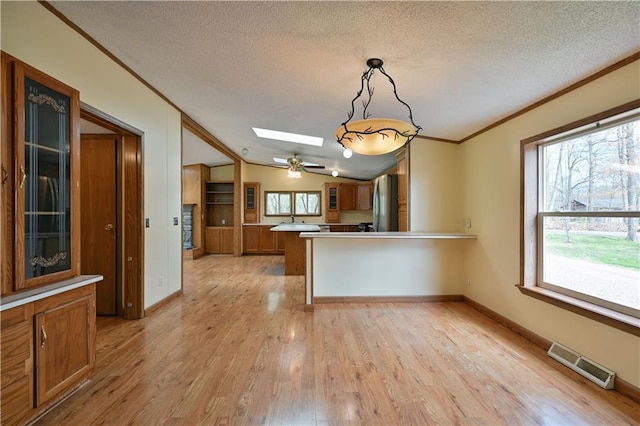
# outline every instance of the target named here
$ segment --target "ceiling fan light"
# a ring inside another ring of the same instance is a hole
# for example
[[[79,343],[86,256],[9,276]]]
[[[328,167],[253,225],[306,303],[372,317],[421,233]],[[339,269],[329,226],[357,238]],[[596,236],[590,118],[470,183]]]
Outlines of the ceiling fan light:
[[[301,172],[298,170],[289,169],[288,172],[288,177],[291,178],[298,179],[302,177]]]
[[[344,158],[348,159],[352,157],[353,153],[354,152],[350,149],[346,147],[344,148],[343,154]]]
[[[332,174],[333,177],[338,177],[339,173],[337,170],[333,170],[331,174]]]

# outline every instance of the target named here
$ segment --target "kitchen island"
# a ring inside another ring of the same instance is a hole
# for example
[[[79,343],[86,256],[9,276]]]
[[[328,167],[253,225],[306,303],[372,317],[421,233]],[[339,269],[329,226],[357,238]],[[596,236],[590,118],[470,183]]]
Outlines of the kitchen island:
[[[312,233],[302,232],[299,237],[306,240],[305,310],[312,311],[315,303],[342,302],[368,302],[460,300],[464,287],[469,281],[465,269],[466,246],[476,239],[477,235],[460,233],[390,232],[349,233]]]
[[[303,232],[310,234],[319,233],[321,226],[301,223],[283,223],[269,229],[275,232],[285,232],[285,275],[304,275],[306,270],[306,246],[305,241],[298,236]]]

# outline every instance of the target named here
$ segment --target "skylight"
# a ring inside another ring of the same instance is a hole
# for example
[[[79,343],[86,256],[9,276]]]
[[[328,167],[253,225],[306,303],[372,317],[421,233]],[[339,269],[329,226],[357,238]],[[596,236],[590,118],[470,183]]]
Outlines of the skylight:
[[[310,145],[322,147],[323,143],[323,138],[278,131],[258,128],[252,127],[253,130],[258,137],[288,142]]]

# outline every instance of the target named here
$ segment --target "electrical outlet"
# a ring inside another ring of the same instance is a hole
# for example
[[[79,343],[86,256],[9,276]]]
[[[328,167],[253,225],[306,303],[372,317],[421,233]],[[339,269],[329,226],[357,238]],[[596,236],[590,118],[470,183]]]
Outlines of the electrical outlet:
[[[463,223],[463,227],[466,229],[470,229],[471,227],[471,218],[464,218]]]
[[[147,218],[145,220],[145,227],[148,228],[150,227],[150,220],[151,219]]]
[[[179,218],[177,217],[173,217],[173,225],[177,226],[179,223]]]
[[[158,285],[159,287],[163,287],[164,285],[164,279],[163,277],[159,277],[158,281]]]
[[[466,286],[470,286],[471,284],[470,279],[468,278],[466,278],[465,283]]]

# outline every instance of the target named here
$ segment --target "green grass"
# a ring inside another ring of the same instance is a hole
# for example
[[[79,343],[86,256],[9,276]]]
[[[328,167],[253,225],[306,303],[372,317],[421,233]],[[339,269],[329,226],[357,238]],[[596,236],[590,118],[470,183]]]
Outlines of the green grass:
[[[566,257],[591,261],[604,264],[635,269],[640,270],[640,243],[630,241],[626,240],[622,237],[591,235],[570,233],[570,238],[571,242],[566,242],[566,235],[562,233],[546,235],[546,249],[548,253]]]

